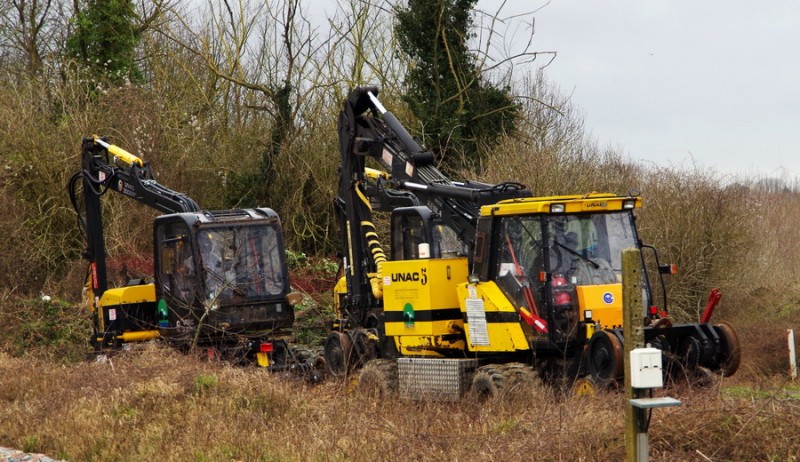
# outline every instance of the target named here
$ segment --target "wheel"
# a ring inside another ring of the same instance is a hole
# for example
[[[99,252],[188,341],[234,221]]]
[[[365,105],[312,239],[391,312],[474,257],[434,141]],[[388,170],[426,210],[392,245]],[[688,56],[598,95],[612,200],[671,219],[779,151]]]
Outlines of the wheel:
[[[397,393],[399,383],[397,362],[386,359],[375,359],[368,362],[362,369],[359,376],[357,387],[358,392],[374,398],[384,398],[393,396]]]
[[[349,338],[345,333],[339,332],[332,332],[327,338],[325,342],[324,351],[325,362],[327,366],[328,373],[335,377],[342,377],[347,373],[351,351],[351,342]]]
[[[728,323],[723,321],[716,325],[715,327],[722,340],[721,353],[722,359],[720,362],[720,371],[723,376],[731,376],[738,370],[741,360],[741,350],[738,336],[734,328]]]
[[[700,364],[703,359],[702,355],[703,351],[703,348],[701,340],[692,336],[684,338],[681,344],[681,357],[683,362],[683,366],[689,369],[694,369]]]
[[[595,383],[600,384],[607,384],[622,377],[624,373],[623,362],[623,347],[621,342],[618,337],[611,332],[606,330],[596,332],[592,337],[589,343],[589,365]]]
[[[323,354],[319,354],[313,359],[311,376],[315,384],[316,383],[320,383],[324,381],[328,372],[327,363],[325,359]]]
[[[574,396],[585,397],[594,397],[597,395],[598,387],[590,375],[577,379],[574,383],[572,387],[572,391]]]
[[[378,335],[371,329],[366,329],[360,328],[348,332],[351,344],[348,365],[353,368],[357,368],[362,366],[373,359],[377,359],[378,355],[377,347]]]
[[[484,402],[490,399],[495,399],[508,396],[516,396],[521,393],[529,392],[542,384],[541,380],[535,370],[530,365],[514,362],[514,363],[486,365],[479,368],[473,377],[471,389],[478,401]]]
[[[529,392],[533,389],[542,385],[542,381],[537,372],[529,365],[516,362],[500,365],[498,370],[504,379],[504,389],[506,394],[511,393]]]
[[[471,390],[478,401],[485,402],[491,399],[497,399],[501,394],[505,386],[505,379],[502,374],[491,366],[485,366],[478,369],[474,376],[472,381]]]

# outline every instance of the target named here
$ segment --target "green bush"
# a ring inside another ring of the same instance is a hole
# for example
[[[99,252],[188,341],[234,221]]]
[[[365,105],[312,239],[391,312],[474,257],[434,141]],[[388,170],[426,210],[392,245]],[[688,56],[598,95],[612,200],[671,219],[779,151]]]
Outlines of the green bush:
[[[15,299],[7,296],[0,307],[0,328],[4,333],[0,344],[3,350],[17,357],[27,356],[46,359],[65,364],[78,362],[84,359],[89,351],[89,340],[91,333],[91,327],[87,313],[66,302],[59,300],[43,301],[48,299],[44,295],[44,299]]]

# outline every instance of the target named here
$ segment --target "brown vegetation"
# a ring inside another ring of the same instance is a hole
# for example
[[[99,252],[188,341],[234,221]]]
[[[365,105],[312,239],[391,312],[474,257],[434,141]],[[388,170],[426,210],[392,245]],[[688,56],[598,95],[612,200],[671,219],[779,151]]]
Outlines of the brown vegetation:
[[[505,400],[481,404],[469,397],[455,404],[395,400],[389,403],[352,392],[345,382],[330,381],[318,386],[248,368],[236,368],[198,360],[152,344],[138,346],[103,362],[84,362],[63,368],[42,360],[13,358],[0,352],[0,401],[5,409],[0,441],[24,449],[70,460],[248,460],[484,460],[601,461],[623,459],[623,394],[603,394],[590,398],[563,395],[548,389],[527,390]],[[734,377],[705,390],[689,389],[670,390],[684,404],[679,408],[654,410],[650,426],[651,459],[656,461],[759,460],[796,460],[800,388],[773,381],[746,384]]]

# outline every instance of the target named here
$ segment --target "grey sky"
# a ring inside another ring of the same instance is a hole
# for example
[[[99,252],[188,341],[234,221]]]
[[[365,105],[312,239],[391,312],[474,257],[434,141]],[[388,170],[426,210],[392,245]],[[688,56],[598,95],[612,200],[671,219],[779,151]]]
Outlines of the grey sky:
[[[722,174],[763,175],[793,178],[800,174],[800,1],[790,0],[750,1],[726,0],[505,0],[504,15],[535,11],[536,27],[533,50],[558,52],[557,57],[546,70],[549,80],[559,86],[582,112],[590,135],[601,145],[615,148],[631,159],[660,165],[711,168]],[[337,0],[314,0],[314,17],[333,13]],[[504,0],[479,0],[478,9],[493,13]]]
[[[723,173],[800,176],[800,63],[798,59],[800,2],[782,0],[765,2],[685,0],[634,0],[576,1],[554,0],[536,12],[535,49],[558,51],[557,59],[545,71],[584,113],[587,128],[599,143],[621,149],[630,158],[663,165],[696,165]],[[504,12],[524,11],[536,6],[529,0],[508,0]],[[488,9],[496,0],[481,0],[479,6]]]

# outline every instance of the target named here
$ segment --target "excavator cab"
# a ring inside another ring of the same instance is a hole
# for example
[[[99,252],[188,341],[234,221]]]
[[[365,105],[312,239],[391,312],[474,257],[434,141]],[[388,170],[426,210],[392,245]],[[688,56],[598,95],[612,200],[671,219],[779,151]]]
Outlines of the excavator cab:
[[[583,358],[570,374],[589,375],[599,384],[621,379],[624,335],[622,251],[631,248],[656,250],[641,243],[636,228],[634,211],[642,205],[640,197],[593,193],[582,196],[560,196],[501,202],[481,209],[473,278],[482,282],[495,283],[506,298],[511,301],[527,324],[534,326],[534,321],[542,321],[544,326],[526,331],[530,347],[542,358],[545,351],[582,351]],[[711,325],[705,315],[700,323],[673,324],[668,317],[665,293],[657,308],[643,255],[641,262],[642,310],[645,322],[644,341],[663,351],[670,373],[692,373],[699,370],[717,371],[729,375],[735,372],[739,363],[739,344],[734,330],[726,323]],[[660,278],[671,265],[660,265],[655,253]]]
[[[631,210],[616,210],[597,213],[566,214],[562,212],[512,215],[499,218],[495,240],[496,269],[492,272],[498,287],[519,306],[539,314],[547,323],[551,341],[561,342],[585,336],[587,322],[602,328],[621,328],[621,285],[622,265],[620,256],[623,250],[638,245]],[[529,290],[530,296],[522,296]]]
[[[421,258],[454,258],[466,256],[466,251],[453,230],[447,226],[426,206],[411,206],[409,207],[399,207],[393,210],[391,216],[391,238],[392,260],[409,260]]]
[[[251,330],[273,330],[290,327],[294,321],[293,310],[286,300],[290,288],[279,221],[274,211],[263,208],[236,211],[237,217],[231,217],[232,211],[226,211],[224,215],[217,215],[213,212],[168,214],[156,218],[154,233],[157,299],[164,301],[169,308],[167,322],[161,325],[163,335],[177,334],[184,328],[197,326],[210,333],[222,331],[236,333]]]
[[[97,350],[164,337],[180,347],[201,346],[238,359],[255,357],[260,365],[273,368],[284,366],[287,348],[285,341],[272,339],[283,329],[291,327],[294,320],[293,306],[298,299],[290,291],[280,219],[270,208],[260,208],[205,211],[191,197],[158,184],[148,162],[98,136],[82,140],[81,168],[70,180],[68,189],[80,228],[86,238],[85,258],[90,262],[85,289],[88,303],[94,317],[94,331],[90,341]],[[117,193],[164,213],[155,219],[153,229],[154,281],[135,280],[123,287],[108,287],[102,197],[108,192]]]

